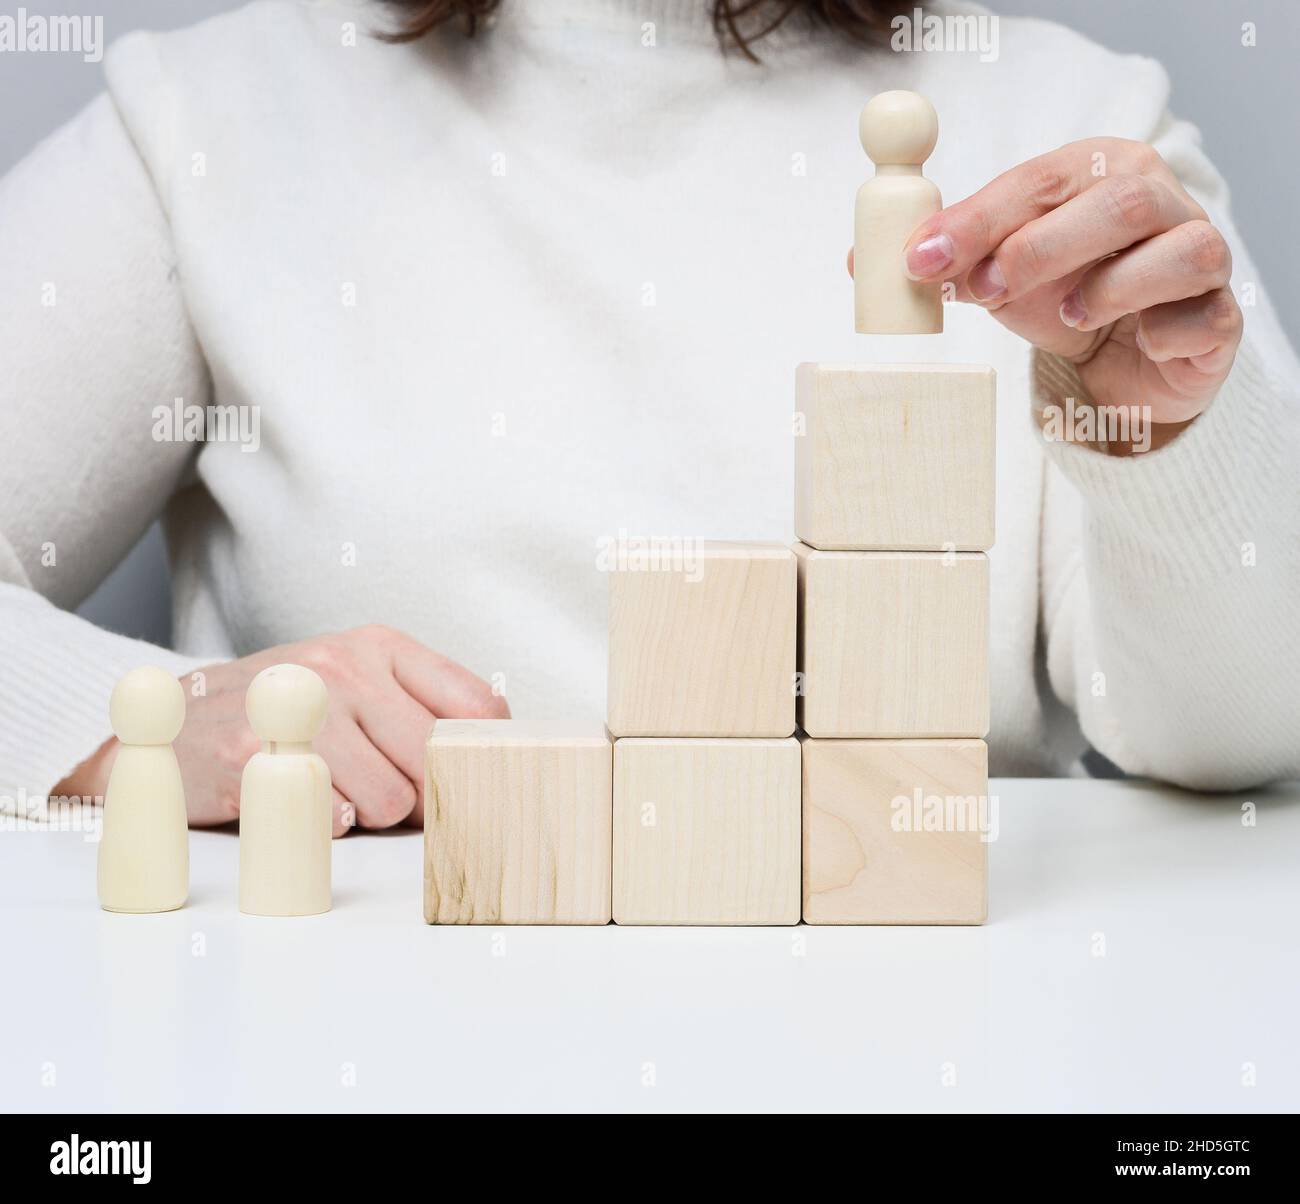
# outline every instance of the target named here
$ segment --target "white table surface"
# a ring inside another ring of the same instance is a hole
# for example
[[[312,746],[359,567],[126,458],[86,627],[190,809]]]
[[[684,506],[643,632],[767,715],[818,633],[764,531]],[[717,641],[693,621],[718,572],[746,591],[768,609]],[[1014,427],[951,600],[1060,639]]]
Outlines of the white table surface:
[[[995,781],[1001,832],[990,848],[990,922],[985,928],[549,929],[425,926],[420,916],[421,835],[355,835],[334,844],[335,911],[294,921],[241,917],[236,908],[237,839],[227,832],[191,834],[191,903],[176,913],[143,917],[104,914],[95,903],[95,844],[78,832],[0,831],[0,964],[8,1022],[0,1048],[0,1106],[6,1111],[141,1110],[1095,1110],[1252,1111],[1300,1107],[1300,786],[1212,800],[1125,782]],[[1258,808],[1253,828],[1240,820],[1246,798]]]

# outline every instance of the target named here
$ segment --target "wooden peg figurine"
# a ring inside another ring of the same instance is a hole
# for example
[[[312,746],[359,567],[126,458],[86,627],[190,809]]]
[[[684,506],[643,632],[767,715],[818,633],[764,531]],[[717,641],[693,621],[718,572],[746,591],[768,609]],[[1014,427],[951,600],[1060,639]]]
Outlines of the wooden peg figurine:
[[[262,750],[250,757],[241,780],[239,906],[244,914],[268,916],[306,916],[331,910],[331,776],[325,761],[313,751],[312,742],[325,721],[328,699],[325,685],[316,673],[299,665],[281,664],[263,670],[252,680],[246,695],[246,714],[254,731],[263,743]]]
[[[922,166],[934,149],[938,133],[938,117],[929,101],[915,92],[898,90],[879,93],[862,110],[858,127],[863,148],[876,167],[875,175],[860,187],[856,196],[854,249],[855,329],[860,334],[942,333],[943,327],[941,283],[917,284],[906,275],[903,252],[907,240],[921,222],[941,208],[940,190],[922,174]]]
[[[177,759],[171,745],[183,727],[186,700],[181,683],[161,668],[143,667],[127,672],[116,685],[110,699],[110,722],[119,743],[106,788],[102,835],[98,852],[98,896],[102,907],[110,912],[148,913],[175,910],[184,904],[188,891],[188,835],[185,796]]]

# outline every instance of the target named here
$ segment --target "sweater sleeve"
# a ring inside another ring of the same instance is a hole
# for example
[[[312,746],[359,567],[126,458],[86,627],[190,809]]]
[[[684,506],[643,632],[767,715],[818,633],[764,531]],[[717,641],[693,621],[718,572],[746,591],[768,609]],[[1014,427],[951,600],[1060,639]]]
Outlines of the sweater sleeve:
[[[0,798],[40,797],[108,737],[107,702],[115,677],[128,668],[151,661],[180,674],[194,663],[166,651],[104,632],[67,611],[87,596],[158,516],[188,467],[193,444],[163,439],[155,408],[172,406],[175,398],[205,406],[209,389],[207,373],[181,297],[167,221],[148,174],[110,98],[102,95],[0,180],[0,548]]]
[[[1234,258],[1233,287],[1245,314],[1245,334],[1235,365],[1210,407],[1166,447],[1133,457],[1112,457],[1080,444],[1045,442],[1049,463],[1043,522],[1042,630],[1049,680],[1056,695],[1074,710],[1091,745],[1123,770],[1196,789],[1239,789],[1300,774],[1300,537],[1300,369],[1229,216],[1226,185],[1201,151],[1195,128],[1165,118],[1150,140],[1229,241]],[[1035,405],[1091,404],[1072,366],[1056,357],[1034,352]]]

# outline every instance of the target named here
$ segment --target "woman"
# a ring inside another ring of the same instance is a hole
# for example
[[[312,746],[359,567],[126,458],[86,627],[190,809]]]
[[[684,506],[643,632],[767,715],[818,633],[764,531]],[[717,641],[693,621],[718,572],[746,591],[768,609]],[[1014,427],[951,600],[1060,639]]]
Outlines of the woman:
[[[106,57],[108,93],[37,149],[0,190],[0,325],[6,494],[0,520],[4,663],[3,762],[16,789],[99,794],[114,752],[103,701],[120,671],[152,659],[190,685],[188,721],[177,745],[196,825],[236,814],[239,772],[255,743],[241,712],[246,683],[265,664],[290,659],[318,669],[331,689],[331,718],[318,744],[337,784],[337,826],[383,827],[415,816],[423,739],[435,715],[532,715],[603,712],[604,581],[594,569],[597,541],[613,531],[788,539],[794,366],[801,359],[991,362],[999,378],[999,539],[992,556],[992,771],[1003,775],[1064,773],[1084,740],[1121,769],[1203,789],[1240,787],[1296,772],[1299,664],[1292,631],[1300,608],[1295,361],[1265,300],[1256,298],[1246,335],[1230,278],[1256,280],[1226,213],[1226,191],[1189,126],[1168,116],[1163,71],[1037,21],[1000,20],[995,55],[893,39],[889,4],[459,0],[393,5],[266,0],[184,32],[124,37]],[[865,340],[852,335],[843,263],[854,190],[871,170],[855,140],[856,112],[872,93],[901,86],[925,93],[940,112],[940,143],[926,170],[954,203],[912,236],[908,270],[956,288],[941,339]],[[142,647],[67,615],[161,512],[170,542],[178,654]],[[1104,407],[1149,406],[1150,436],[1124,457],[1073,440],[1044,441],[1030,417],[1069,398]],[[186,437],[184,416],[214,405],[240,420],[199,444]],[[936,5],[927,12],[948,20],[983,9]]]

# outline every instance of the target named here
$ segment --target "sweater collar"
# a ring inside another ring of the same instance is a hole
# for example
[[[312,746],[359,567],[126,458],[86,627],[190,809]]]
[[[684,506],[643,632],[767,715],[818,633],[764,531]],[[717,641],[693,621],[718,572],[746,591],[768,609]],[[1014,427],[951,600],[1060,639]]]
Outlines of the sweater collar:
[[[655,38],[677,42],[698,41],[716,44],[717,36],[713,21],[713,4],[708,0],[501,0],[500,8],[486,21],[488,26],[541,29],[578,26],[616,31],[625,30],[637,36],[645,36],[652,26]],[[778,46],[806,42],[812,30],[799,13],[793,13],[775,30],[762,39],[761,48],[774,49]],[[763,20],[762,12],[743,21],[742,28],[748,31],[756,20]]]
[[[581,24],[638,29],[649,23],[675,34],[692,33],[713,36],[712,5],[708,0],[502,0],[494,19],[497,23],[524,26],[557,26]]]

